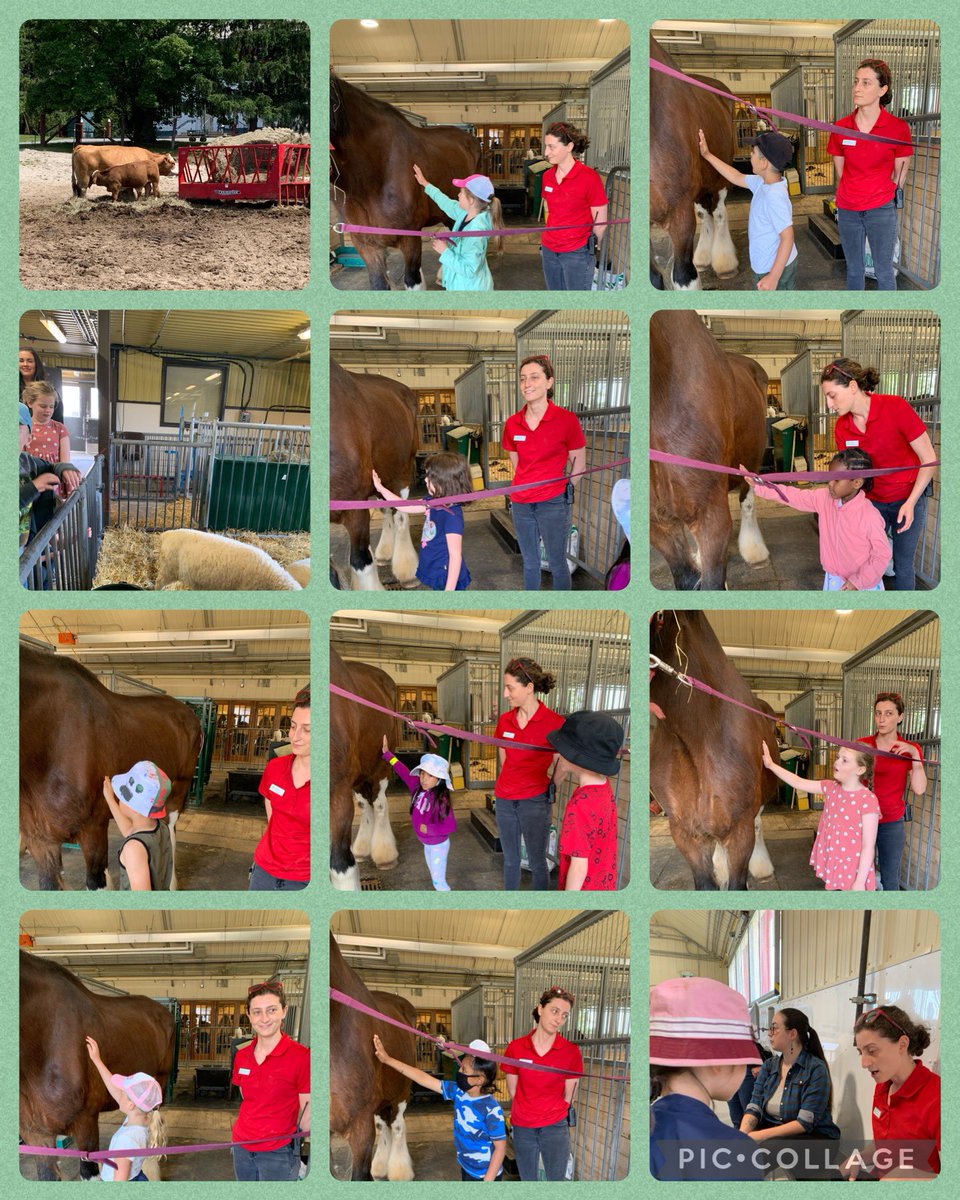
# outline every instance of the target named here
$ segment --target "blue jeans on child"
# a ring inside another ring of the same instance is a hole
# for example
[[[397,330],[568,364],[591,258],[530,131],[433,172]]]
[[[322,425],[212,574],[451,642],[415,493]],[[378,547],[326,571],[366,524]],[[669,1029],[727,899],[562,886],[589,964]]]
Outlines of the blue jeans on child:
[[[571,520],[571,506],[563,493],[552,499],[527,503],[514,502],[511,506],[513,524],[523,563],[524,590],[540,591],[541,580],[540,553],[539,546],[542,539],[553,580],[553,590],[571,590],[571,575],[566,556],[566,549]]]
[[[537,1128],[512,1126],[512,1137],[516,1162],[522,1181],[538,1181],[538,1157],[542,1157],[545,1176],[548,1181],[564,1181],[570,1153],[570,1139],[568,1122],[564,1119],[554,1124]]]
[[[897,290],[896,271],[893,264],[898,228],[897,208],[892,200],[880,207],[861,211],[837,209],[839,233],[846,262],[846,290],[865,290],[865,241],[869,241],[875,271],[877,290]]]
[[[546,855],[549,836],[552,804],[548,796],[544,794],[530,799],[514,800],[495,798],[495,808],[498,834],[502,851],[505,890],[519,890],[521,871],[521,834],[525,844],[532,877],[531,890],[549,890],[549,872]]]
[[[901,890],[900,883],[900,872],[901,860],[905,842],[905,823],[903,818],[895,821],[881,822],[878,827],[876,847],[879,882],[882,886],[883,891]]]
[[[235,1178],[239,1181],[294,1181],[299,1177],[300,1159],[297,1141],[291,1141],[284,1146],[268,1151],[249,1151],[242,1146],[233,1146],[232,1151]]]
[[[895,573],[894,590],[915,590],[916,585],[915,560],[917,547],[925,529],[928,498],[925,491],[916,502],[913,521],[909,529],[902,532],[897,532],[897,517],[903,501],[878,502],[870,500],[883,517],[887,534],[893,540],[893,561]]]

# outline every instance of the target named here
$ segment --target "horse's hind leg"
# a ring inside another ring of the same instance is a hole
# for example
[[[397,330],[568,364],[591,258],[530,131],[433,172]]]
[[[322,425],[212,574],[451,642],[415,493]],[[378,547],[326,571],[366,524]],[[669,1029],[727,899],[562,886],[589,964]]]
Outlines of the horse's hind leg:
[[[672,272],[673,287],[678,290],[700,290],[701,284],[693,258],[694,239],[696,231],[696,220],[693,205],[688,202],[681,202],[671,215],[668,226],[674,253]]]
[[[404,262],[404,285],[407,290],[424,290],[425,286],[422,270],[422,242],[420,238],[404,238],[399,240]]]
[[[81,1113],[73,1122],[70,1131],[77,1149],[89,1151],[99,1150],[99,1137],[98,1114]],[[99,1168],[97,1163],[80,1161],[80,1180],[88,1181],[99,1178]]]
[[[353,796],[349,784],[331,781],[330,812],[330,876],[333,887],[338,890],[360,890],[359,870],[350,846],[353,812]],[[356,1171],[356,1156],[353,1164]]]
[[[699,586],[700,576],[690,559],[685,527],[677,521],[658,521],[652,511],[650,529],[650,539],[652,546],[664,556],[670,569],[675,587],[680,590],[694,590]]]
[[[387,262],[386,251],[383,246],[369,243],[360,237],[354,236],[354,244],[362,258],[367,269],[371,290],[390,290],[390,286],[387,271]]]
[[[748,885],[748,869],[754,849],[755,839],[754,819],[750,814],[744,814],[723,844],[728,866],[728,877],[727,888],[731,890],[746,890]]]
[[[86,875],[85,886],[89,891],[107,888],[106,868],[108,855],[108,838],[106,826],[98,825],[86,828],[79,833],[78,838],[86,866]]]
[[[61,851],[59,842],[51,841],[45,841],[37,842],[27,835],[26,842],[26,848],[36,864],[39,877],[39,889],[44,890],[62,890],[63,885],[62,876],[62,862]]]
[[[391,1181],[411,1181],[414,1177],[414,1170],[407,1144],[404,1114],[407,1105],[405,1101],[398,1105],[397,1114],[391,1125],[391,1141],[387,1169],[387,1178]]]
[[[693,872],[695,890],[716,890],[724,888],[724,879],[718,879],[714,876],[718,868],[723,872],[725,868],[724,862],[716,862],[715,851],[718,845],[715,840],[702,832],[692,831],[671,818],[670,827],[674,842]],[[670,812],[670,800],[666,811]]]
[[[373,1180],[386,1179],[391,1146],[391,1128],[386,1119],[378,1113],[373,1116],[375,1145],[370,1170]]]

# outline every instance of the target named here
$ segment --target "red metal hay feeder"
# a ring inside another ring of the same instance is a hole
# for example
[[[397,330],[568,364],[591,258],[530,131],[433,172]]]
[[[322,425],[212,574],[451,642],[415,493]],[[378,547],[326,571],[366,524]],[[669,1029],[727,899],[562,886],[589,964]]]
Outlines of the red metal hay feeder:
[[[218,145],[194,145],[179,148],[179,168],[178,196],[186,200],[253,201],[268,201],[283,204],[309,204],[309,144],[246,143]]]

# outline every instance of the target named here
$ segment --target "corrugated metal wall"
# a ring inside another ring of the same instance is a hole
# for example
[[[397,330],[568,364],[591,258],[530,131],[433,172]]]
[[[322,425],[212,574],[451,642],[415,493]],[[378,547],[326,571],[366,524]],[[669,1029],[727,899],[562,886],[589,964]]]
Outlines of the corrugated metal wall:
[[[443,723],[488,736],[493,736],[500,711],[501,674],[498,662],[467,660],[456,665],[437,678],[437,694],[440,719]],[[494,782],[497,772],[496,747],[477,743],[464,743],[468,748],[468,759],[463,765],[466,787],[486,787]]]
[[[503,426],[508,416],[517,411],[518,403],[517,362],[513,359],[505,360],[487,359],[470,368],[455,380],[456,409],[458,421],[481,426],[483,430],[481,449],[481,462],[485,487],[497,486],[512,478],[512,469],[501,444]]]

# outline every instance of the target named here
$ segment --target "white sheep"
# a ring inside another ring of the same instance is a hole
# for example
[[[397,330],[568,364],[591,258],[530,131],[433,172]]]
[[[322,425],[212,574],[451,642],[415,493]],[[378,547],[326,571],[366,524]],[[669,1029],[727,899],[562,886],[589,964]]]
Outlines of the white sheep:
[[[160,538],[156,585],[158,589],[177,585],[190,590],[301,590],[301,584],[262,549],[221,535],[190,529],[163,532]]]

